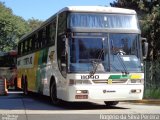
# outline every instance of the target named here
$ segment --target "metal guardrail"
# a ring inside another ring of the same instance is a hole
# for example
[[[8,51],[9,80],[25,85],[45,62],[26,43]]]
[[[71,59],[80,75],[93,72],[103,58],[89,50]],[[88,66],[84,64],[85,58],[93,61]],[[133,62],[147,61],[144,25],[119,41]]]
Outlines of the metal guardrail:
[[[145,93],[144,98],[151,98],[149,99],[156,98],[160,98],[160,75],[159,76],[160,72],[160,60],[157,60],[153,61],[145,61],[144,64],[145,75],[145,79],[144,88],[145,86],[144,93]]]

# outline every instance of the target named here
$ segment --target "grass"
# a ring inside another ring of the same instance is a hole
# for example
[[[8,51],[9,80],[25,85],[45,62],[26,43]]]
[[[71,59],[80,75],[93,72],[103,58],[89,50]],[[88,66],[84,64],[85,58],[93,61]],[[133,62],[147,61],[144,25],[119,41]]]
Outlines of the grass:
[[[160,88],[151,88],[149,89],[145,89],[144,92],[144,98],[151,99],[160,99]]]

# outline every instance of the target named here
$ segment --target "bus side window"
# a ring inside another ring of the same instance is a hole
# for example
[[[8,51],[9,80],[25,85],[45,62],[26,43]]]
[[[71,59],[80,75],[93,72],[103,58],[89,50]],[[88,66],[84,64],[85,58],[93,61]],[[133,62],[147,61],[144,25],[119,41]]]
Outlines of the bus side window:
[[[43,30],[41,30],[38,32],[38,36],[37,47],[38,49],[41,48],[42,44],[42,38]]]
[[[60,34],[64,33],[67,27],[66,16],[66,12],[64,12],[60,14],[58,18],[58,34]]]
[[[36,33],[35,36],[35,50],[38,49],[38,33]]]
[[[47,24],[46,31],[46,44],[50,44],[49,43],[51,40],[51,24],[49,24],[48,26]]]
[[[28,51],[28,42],[29,41],[25,40],[25,55]]]
[[[33,35],[31,38],[30,36],[29,45],[29,51],[33,51],[33,46],[32,48],[33,41],[32,43],[33,39]]]
[[[51,24],[50,29],[50,39],[49,44],[51,44],[55,45],[55,41],[56,29],[56,20],[55,18]]]
[[[59,68],[61,72],[61,73],[65,78],[66,76],[67,71],[67,67],[66,52],[66,48],[65,44],[66,40],[66,35],[64,34],[66,29],[66,12],[64,12],[60,14],[58,18],[58,26],[57,41],[57,52],[58,62]]]
[[[21,49],[20,47],[21,54],[22,56],[23,52],[23,43],[21,43],[20,45]]]
[[[35,36],[36,38],[35,33],[32,37],[32,43],[31,48],[33,52],[35,49]]]
[[[32,39],[30,36],[27,41],[27,52],[30,52],[31,51]]]
[[[43,28],[42,33],[42,38],[41,41],[42,39],[41,43],[41,47],[45,46],[47,42],[46,37],[46,28],[47,27]]]
[[[22,50],[23,48],[22,52],[24,55],[25,51],[25,41],[23,41],[23,43]]]

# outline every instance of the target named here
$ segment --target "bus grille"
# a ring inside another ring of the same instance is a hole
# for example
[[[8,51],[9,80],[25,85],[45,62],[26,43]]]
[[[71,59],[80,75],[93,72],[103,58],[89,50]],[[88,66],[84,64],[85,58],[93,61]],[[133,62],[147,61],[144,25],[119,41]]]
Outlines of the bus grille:
[[[110,80],[93,80],[92,79],[93,83],[98,84],[115,84],[126,83],[128,79],[114,79]]]

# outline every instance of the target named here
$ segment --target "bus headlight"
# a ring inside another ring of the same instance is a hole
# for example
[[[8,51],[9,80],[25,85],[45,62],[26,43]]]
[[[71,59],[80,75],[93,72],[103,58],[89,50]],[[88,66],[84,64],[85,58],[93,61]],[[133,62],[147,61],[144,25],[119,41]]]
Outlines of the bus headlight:
[[[88,92],[89,94],[88,90],[76,90],[75,100],[76,99],[88,99]]]
[[[88,94],[88,90],[76,90],[76,94]]]
[[[132,88],[131,93],[141,93],[143,91],[140,89],[133,89]]]
[[[91,84],[91,81],[89,80],[78,80],[70,79],[69,81],[69,85],[74,85],[87,84]]]

